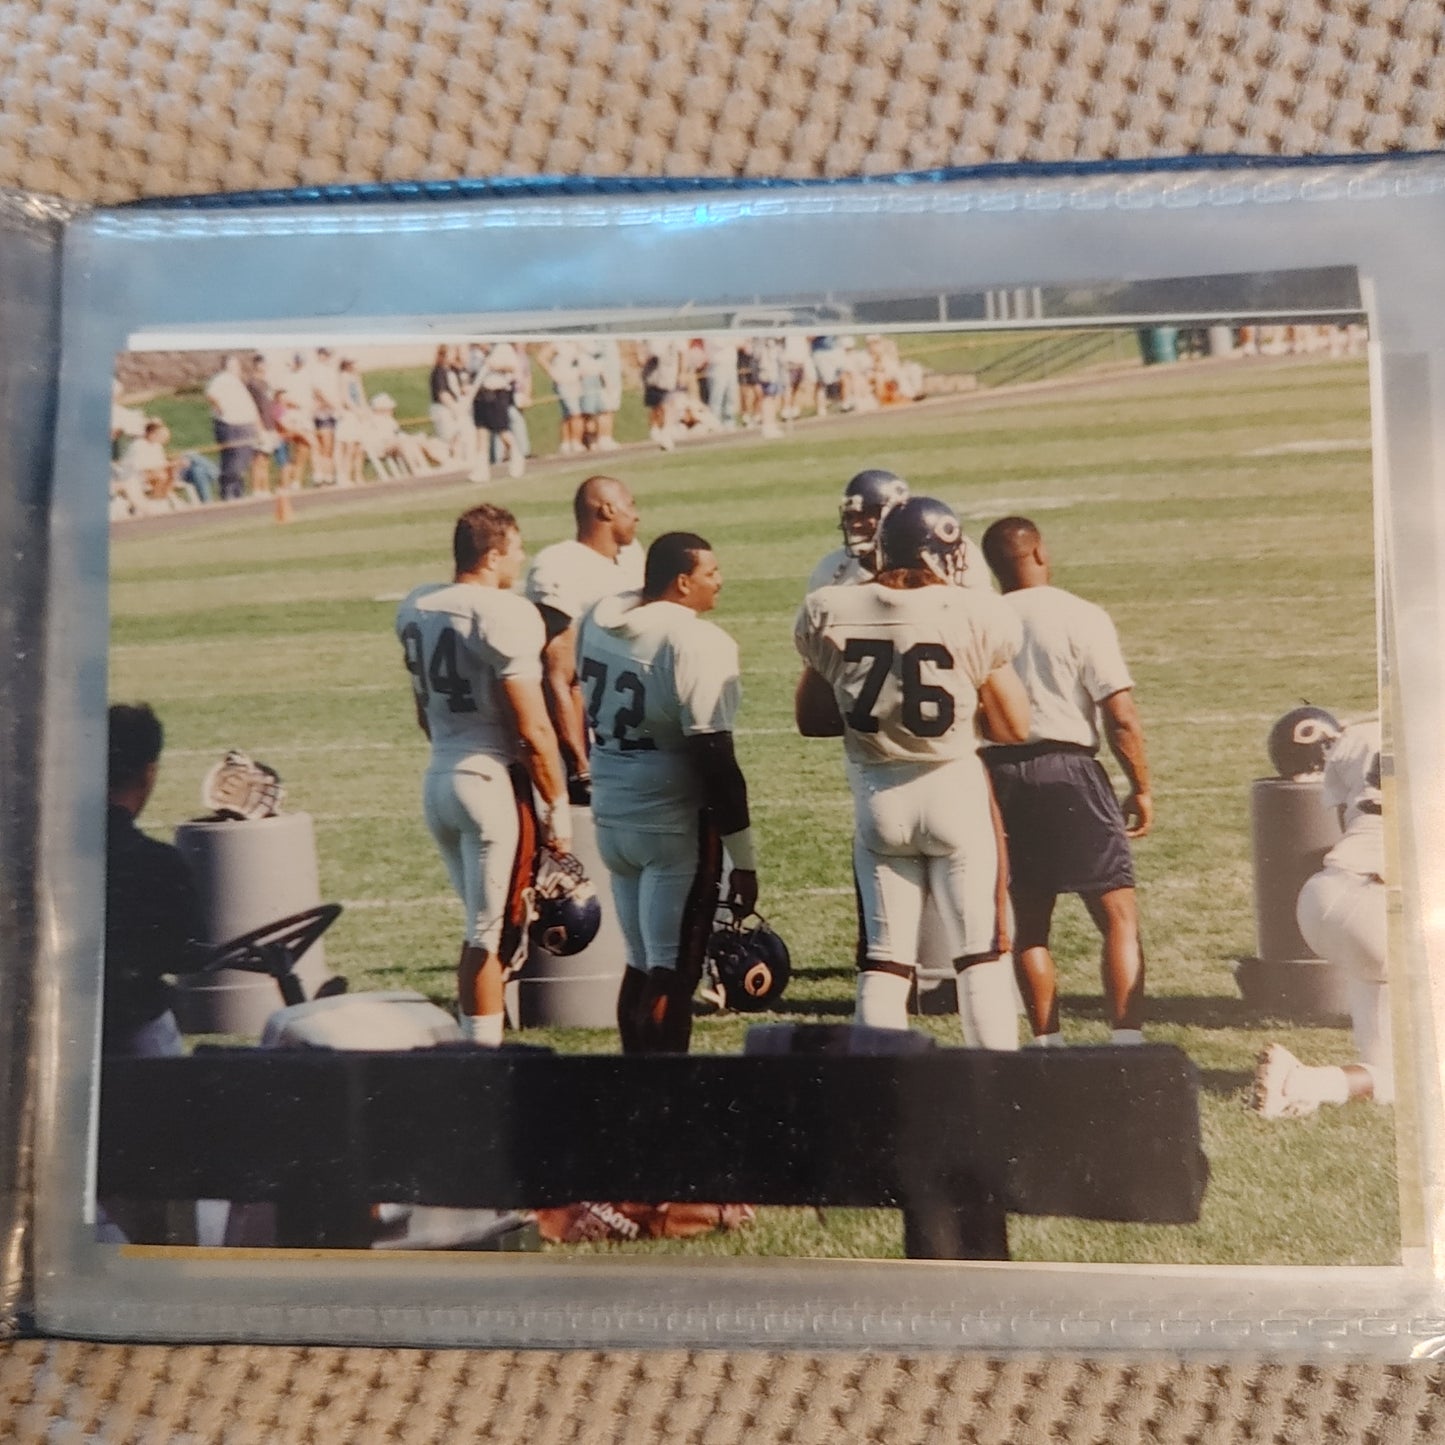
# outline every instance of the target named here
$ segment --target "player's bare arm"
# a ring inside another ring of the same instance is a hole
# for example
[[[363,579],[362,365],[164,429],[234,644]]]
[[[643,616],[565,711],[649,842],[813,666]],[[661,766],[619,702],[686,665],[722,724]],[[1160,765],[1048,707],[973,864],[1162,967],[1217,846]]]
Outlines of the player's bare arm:
[[[1147,835],[1153,825],[1154,811],[1150,789],[1150,776],[1142,724],[1131,691],[1126,689],[1111,695],[1101,703],[1101,717],[1108,744],[1128,780],[1130,792],[1123,805],[1127,837],[1137,838]]]
[[[547,813],[544,824],[549,841],[563,849],[571,848],[571,827],[565,773],[561,760],[556,734],[549,718],[541,681],[536,679],[504,678],[502,682],[503,691],[515,717],[518,734],[527,751],[527,766]]]
[[[576,671],[576,628],[552,609],[541,607],[550,637],[543,651],[543,677],[545,694],[560,747],[572,763],[572,774],[584,778],[589,771],[584,707]],[[554,619],[560,619],[564,626],[554,631]]]
[[[795,720],[799,733],[805,737],[835,737],[844,735],[844,722],[831,685],[811,667],[805,667],[799,679],[795,694]]]
[[[1005,663],[986,678],[979,690],[979,707],[984,733],[993,743],[1018,744],[1028,741],[1031,724],[1031,710],[1026,690],[1011,663]]]
[[[752,912],[757,903],[758,889],[754,847],[751,834],[747,784],[736,758],[732,732],[721,731],[694,735],[688,738],[689,751],[700,785],[705,808],[734,865],[729,874],[725,902],[740,916]]]

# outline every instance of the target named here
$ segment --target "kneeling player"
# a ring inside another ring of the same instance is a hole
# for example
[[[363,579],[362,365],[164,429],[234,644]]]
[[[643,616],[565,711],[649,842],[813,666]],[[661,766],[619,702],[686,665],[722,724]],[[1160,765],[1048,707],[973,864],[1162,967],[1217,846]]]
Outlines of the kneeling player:
[[[717,903],[722,850],[731,860],[727,902],[744,914],[756,904],[757,882],[746,783],[734,755],[732,729],[740,694],[738,653],[732,638],[701,615],[714,607],[722,578],[709,544],[694,533],[667,533],[653,541],[645,559],[643,590],[602,598],[583,619],[576,650],[592,735],[592,804],[599,852],[610,873],[617,914],[629,951],[618,1003],[618,1023],[624,1052],[687,1052],[691,1030],[691,1004]]]
[[[419,586],[401,603],[395,624],[413,686],[418,724],[431,742],[431,759],[423,787],[426,822],[466,911],[466,932],[457,969],[460,1023],[466,1036],[478,1044],[497,1045],[502,1039],[504,971],[521,949],[526,921],[525,890],[530,887],[540,810],[546,835],[558,848],[570,849],[571,828],[564,771],[542,690],[543,623],[536,607],[510,590],[521,577],[525,554],[514,516],[500,507],[482,503],[459,517],[453,538],[454,582]],[[534,810],[532,785],[544,802]]]
[[[1394,1084],[1390,1008],[1386,974],[1387,927],[1379,723],[1371,721],[1348,726],[1329,747],[1323,778],[1324,802],[1339,807],[1345,834],[1325,857],[1323,869],[1308,880],[1299,896],[1296,912],[1300,932],[1314,953],[1347,969],[1353,1037],[1360,1061],[1344,1066],[1306,1066],[1280,1044],[1272,1044],[1261,1054],[1254,1083],[1252,1106],[1267,1119],[1310,1116],[1323,1104],[1342,1104],[1355,1099],[1372,1099],[1381,1105],[1394,1102]]]
[[[881,570],[875,581],[823,588],[809,595],[797,620],[794,640],[806,665],[795,702],[799,730],[806,736],[843,735],[855,811],[854,869],[861,917],[857,1018],[863,1024],[905,1029],[925,896],[936,899],[959,980],[958,997],[966,1037],[998,1050],[1018,1047],[1014,992],[1008,958],[1006,876],[1003,849],[987,776],[978,756],[977,714],[990,737],[1012,742],[1028,735],[1027,698],[1010,662],[1020,646],[1020,624],[1001,600],[989,593],[952,586],[963,564],[962,532],[954,515],[942,502],[914,497],[886,513],[880,531]]]

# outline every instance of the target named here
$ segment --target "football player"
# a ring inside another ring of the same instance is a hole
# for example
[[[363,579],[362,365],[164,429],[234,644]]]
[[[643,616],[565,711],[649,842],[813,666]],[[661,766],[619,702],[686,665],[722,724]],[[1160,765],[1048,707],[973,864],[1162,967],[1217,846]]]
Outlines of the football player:
[[[570,851],[571,827],[565,776],[542,688],[543,623],[537,609],[512,589],[521,577],[526,555],[514,516],[500,507],[483,503],[460,515],[453,534],[454,580],[449,584],[425,584],[412,591],[397,610],[396,631],[412,683],[418,725],[431,742],[431,758],[423,783],[424,816],[466,913],[466,930],[457,970],[460,1021],[464,1034],[477,1044],[496,1045],[502,1041],[504,973],[523,945],[527,914],[525,893],[531,882],[539,825],[545,840],[561,851]]]
[[[733,639],[702,616],[715,605],[723,579],[709,543],[693,533],[675,532],[658,537],[647,551],[642,590],[601,599],[583,620],[578,637],[578,662],[592,733],[593,814],[599,852],[608,869],[628,956],[617,1004],[623,1052],[687,1052],[691,1030],[691,1003],[714,919],[723,849],[731,862],[726,900],[739,915],[751,912],[757,900],[757,878],[746,782],[735,756],[732,731],[740,696],[738,652]]]
[[[1002,742],[1019,741],[1028,734],[1028,700],[1011,664],[1022,639],[1018,622],[1001,598],[952,585],[965,565],[962,530],[954,513],[940,501],[915,496],[890,508],[879,529],[880,572],[872,582],[820,588],[808,596],[795,624],[795,643],[805,665],[796,696],[796,721],[803,736],[842,736],[855,809],[854,869],[860,913],[856,1017],[861,1024],[906,1029],[925,898],[936,899],[958,980],[958,1005],[966,1036],[994,1050],[1018,1047],[1014,989],[1008,959],[1004,851],[985,771],[978,755],[978,727]]]
[[[878,534],[880,523],[889,510],[909,497],[908,483],[887,469],[869,468],[855,474],[846,484],[839,510],[843,546],[827,554],[811,572],[806,591],[810,593],[823,586],[851,584],[873,579],[879,569]],[[961,533],[962,565],[955,580],[961,586],[990,589],[989,576],[978,548],[967,536]]]
[[[544,684],[549,710],[567,766],[570,801],[585,805],[591,796],[585,707],[576,675],[576,629],[584,613],[603,596],[636,589],[642,585],[643,555],[636,538],[640,518],[633,496],[621,480],[596,474],[581,483],[574,496],[575,540],[563,540],[539,551],[526,578],[525,595],[539,608],[545,625]]]
[[[1326,805],[1338,807],[1344,835],[1325,857],[1323,868],[1307,881],[1299,896],[1295,913],[1302,937],[1316,954],[1347,969],[1352,1030],[1359,1061],[1345,1066],[1306,1066],[1280,1044],[1270,1044],[1260,1055],[1252,1095],[1252,1106],[1266,1118],[1297,1118],[1312,1114],[1323,1104],[1342,1104],[1355,1099],[1372,1099],[1381,1105],[1394,1102],[1394,1084],[1390,1009],[1386,972],[1387,924],[1381,782],[1381,744],[1379,723],[1371,719],[1348,726],[1329,747],[1324,769],[1323,796]]]
[[[1017,663],[1032,710],[1032,730],[1015,745],[983,749],[1007,835],[1015,926],[1015,962],[1036,1045],[1060,1045],[1055,964],[1048,944],[1058,894],[1079,893],[1102,937],[1102,976],[1111,1011],[1114,1044],[1139,1043],[1145,969],[1129,840],[1147,835],[1153,816],[1148,760],[1130,677],[1111,618],[1101,608],[1052,585],[1049,554],[1036,525],[1022,517],[1008,517],[989,526],[982,545],[1008,605],[1023,625],[1023,647]],[[1102,732],[1131,787],[1122,810],[1097,755]]]

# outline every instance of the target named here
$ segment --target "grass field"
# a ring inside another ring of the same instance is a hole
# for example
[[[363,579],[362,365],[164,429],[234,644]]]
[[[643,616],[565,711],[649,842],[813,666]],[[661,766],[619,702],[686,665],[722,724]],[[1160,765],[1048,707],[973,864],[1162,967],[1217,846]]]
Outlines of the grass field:
[[[863,465],[887,465],[957,508],[974,534],[1003,513],[1033,514],[1050,540],[1058,583],[1105,605],[1116,620],[1135,678],[1156,780],[1157,828],[1136,850],[1149,970],[1149,1039],[1180,1045],[1201,1069],[1203,1126],[1213,1174],[1200,1224],[1181,1229],[1018,1218],[1009,1222],[1015,1258],[1118,1262],[1387,1263],[1399,1256],[1392,1113],[1366,1106],[1330,1110],[1303,1122],[1263,1123],[1243,1107],[1254,1058],[1265,1038],[1280,1038],[1309,1062],[1345,1062],[1352,1052],[1345,1030],[1300,1027],[1250,1014],[1237,997],[1230,965],[1254,949],[1248,807],[1249,781],[1267,771],[1267,726],[1303,696],[1348,717],[1375,707],[1368,392],[1363,362],[1248,362],[1189,366],[805,426],[781,443],[756,439],[615,458],[643,508],[643,537],[684,526],[712,539],[727,579],[716,619],[740,640],[746,694],[738,747],[753,788],[765,911],[791,945],[796,969],[782,1017],[843,1019],[851,1015],[853,908],[847,858],[852,821],[838,743],[796,738],[790,704],[798,668],[789,628],[809,568],[836,540],[833,522],[841,482]],[[122,529],[114,543],[112,697],[150,700],[167,724],[169,751],[146,824],[160,834],[195,811],[200,774],[228,746],[242,746],[281,771],[290,803],[315,815],[324,895],[347,903],[326,952],[355,988],[413,986],[449,1004],[460,913],[419,817],[418,779],[426,761],[384,598],[447,572],[450,528],[458,510],[483,495],[515,508],[531,551],[566,534],[581,464],[538,472],[522,482],[344,499],[287,526],[236,515],[168,534]],[[748,1232],[650,1249],[890,1257],[902,1253],[898,1217],[888,1211],[772,1211]],[[1074,900],[1062,903],[1056,928],[1066,1038],[1079,1043],[1106,1041],[1092,929]],[[737,1050],[746,1025],[737,1017],[700,1017],[694,1049]],[[613,1050],[616,1040],[602,1032],[542,1037],[561,1049]],[[957,1044],[956,1017],[918,1024]]]

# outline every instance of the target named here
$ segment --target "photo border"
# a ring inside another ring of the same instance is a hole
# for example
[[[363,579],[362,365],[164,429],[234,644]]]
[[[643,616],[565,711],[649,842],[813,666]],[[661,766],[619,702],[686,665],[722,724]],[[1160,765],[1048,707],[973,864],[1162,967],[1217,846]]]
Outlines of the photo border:
[[[1418,841],[1443,834],[1433,799],[1445,797],[1441,717],[1439,435],[1445,416],[1440,380],[1445,318],[1425,303],[1441,293],[1438,262],[1425,253],[1445,211],[1445,161],[1422,157],[1367,166],[1230,168],[997,178],[682,196],[324,205],[271,210],[134,210],[92,213],[67,231],[47,644],[41,850],[44,885],[38,1137],[53,1142],[41,1158],[36,1217],[37,1323],[50,1331],[115,1337],[495,1345],[691,1345],[1268,1349],[1398,1356],[1435,1353],[1445,1332],[1441,1247],[1439,1004],[1428,964],[1440,952],[1445,854]],[[445,315],[480,330],[554,306],[571,313],[642,299],[656,307],[804,299],[870,289],[883,254],[900,289],[923,291],[1353,264],[1367,289],[1374,397],[1376,496],[1388,496],[1382,615],[1397,645],[1391,660],[1404,908],[1396,1006],[1412,1020],[1424,1236],[1399,1269],[1329,1269],[690,1260],[681,1263],[529,1258],[281,1261],[273,1272],[223,1251],[180,1262],[94,1244],[77,1204],[92,1190],[104,858],[93,818],[104,754],[108,524],[93,478],[103,463],[112,358],[138,330],[279,321],[304,313],[384,320]]]

